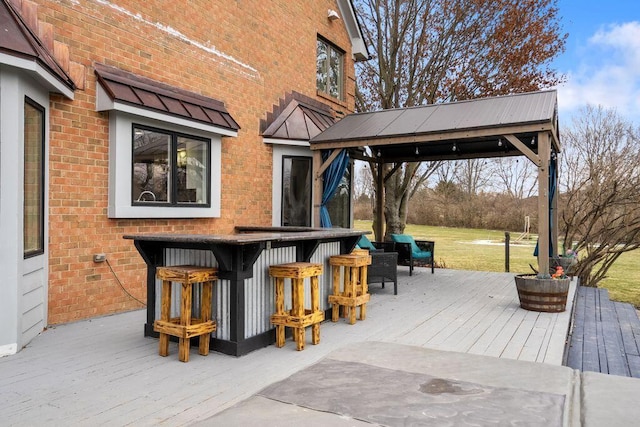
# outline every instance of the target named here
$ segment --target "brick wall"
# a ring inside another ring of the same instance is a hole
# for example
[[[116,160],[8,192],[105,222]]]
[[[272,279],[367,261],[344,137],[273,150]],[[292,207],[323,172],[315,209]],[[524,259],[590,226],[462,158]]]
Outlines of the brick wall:
[[[13,0],[51,46],[78,86],[73,102],[52,94],[50,108],[49,223],[50,278],[49,283],[49,325],[142,307],[120,288],[106,263],[93,264],[93,254],[104,252],[123,285],[136,297],[144,301],[146,297],[146,268],[131,241],[121,238],[125,234],[148,232],[230,233],[236,224],[271,225],[272,168],[271,147],[263,143],[259,133],[260,122],[284,94],[294,90],[328,103],[341,112],[352,111],[355,79],[348,35],[341,20],[330,22],[327,18],[327,9],[339,10],[334,0],[247,0],[137,1],[123,0],[49,1]],[[95,112],[96,80],[92,67],[96,61],[223,101],[241,127],[237,138],[223,138],[221,219],[119,220],[107,218],[108,155],[108,113]],[[318,34],[346,51],[346,102],[336,103],[315,93],[315,47]]]

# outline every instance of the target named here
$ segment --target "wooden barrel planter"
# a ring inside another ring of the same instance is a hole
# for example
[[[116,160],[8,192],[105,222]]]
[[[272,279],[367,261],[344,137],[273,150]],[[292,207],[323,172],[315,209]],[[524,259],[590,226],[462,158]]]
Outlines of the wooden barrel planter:
[[[570,284],[570,278],[554,279],[550,278],[546,279],[539,278],[535,275],[516,275],[515,280],[521,307],[526,310],[542,312],[563,312],[566,308],[567,297]]]

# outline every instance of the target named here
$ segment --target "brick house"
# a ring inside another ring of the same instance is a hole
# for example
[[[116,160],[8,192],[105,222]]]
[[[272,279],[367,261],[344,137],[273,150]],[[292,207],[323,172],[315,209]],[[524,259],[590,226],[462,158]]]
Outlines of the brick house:
[[[180,2],[112,0],[0,0],[0,269],[0,356],[16,353],[48,325],[140,308],[145,294],[145,265],[135,248],[122,235],[148,232],[231,233],[236,225],[317,225],[318,221],[313,212],[309,139],[354,109],[355,79],[354,62],[368,57],[351,0],[286,1],[276,0],[200,1]],[[334,206],[342,216],[337,222],[347,226],[351,218],[341,199]]]

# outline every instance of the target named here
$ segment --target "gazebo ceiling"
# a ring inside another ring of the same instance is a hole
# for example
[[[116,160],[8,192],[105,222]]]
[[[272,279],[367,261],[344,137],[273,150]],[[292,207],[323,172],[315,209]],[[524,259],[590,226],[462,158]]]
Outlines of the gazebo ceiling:
[[[537,137],[539,132],[548,132],[551,136],[553,151],[559,151],[557,116],[557,94],[555,90],[536,92],[470,100],[466,101],[348,115],[311,140],[311,150],[345,148],[370,147],[372,158],[355,154],[355,158],[386,162],[444,160],[497,157],[522,155],[522,144],[537,155],[538,145]],[[519,148],[514,143],[514,136],[520,141]]]

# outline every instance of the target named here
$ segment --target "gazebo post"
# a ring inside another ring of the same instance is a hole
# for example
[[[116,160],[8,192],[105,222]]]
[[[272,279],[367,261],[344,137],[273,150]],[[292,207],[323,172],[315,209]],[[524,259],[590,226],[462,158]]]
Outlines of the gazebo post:
[[[559,220],[558,203],[559,193],[558,180],[559,172],[558,167],[560,158],[556,157],[556,169],[554,186],[555,190],[554,195],[551,202],[551,219],[553,226],[553,233],[551,237],[552,253],[552,257],[557,257],[559,250],[558,238],[559,230]],[[555,152],[555,156],[559,156],[559,153]]]
[[[312,155],[313,163],[312,168],[313,172],[313,188],[312,192],[313,202],[313,219],[312,223],[314,227],[321,227],[320,218],[320,211],[322,202],[323,186],[323,174],[321,170],[323,164],[322,159],[322,154],[321,150],[313,150]]]
[[[537,133],[538,145],[538,156],[540,161],[538,169],[538,251],[538,269],[540,275],[548,274],[549,270],[549,195],[549,166],[551,153],[549,135],[546,131]]]
[[[376,195],[376,226],[374,232],[376,241],[383,241],[385,236],[384,235],[384,189],[384,163],[378,161],[377,166]]]

